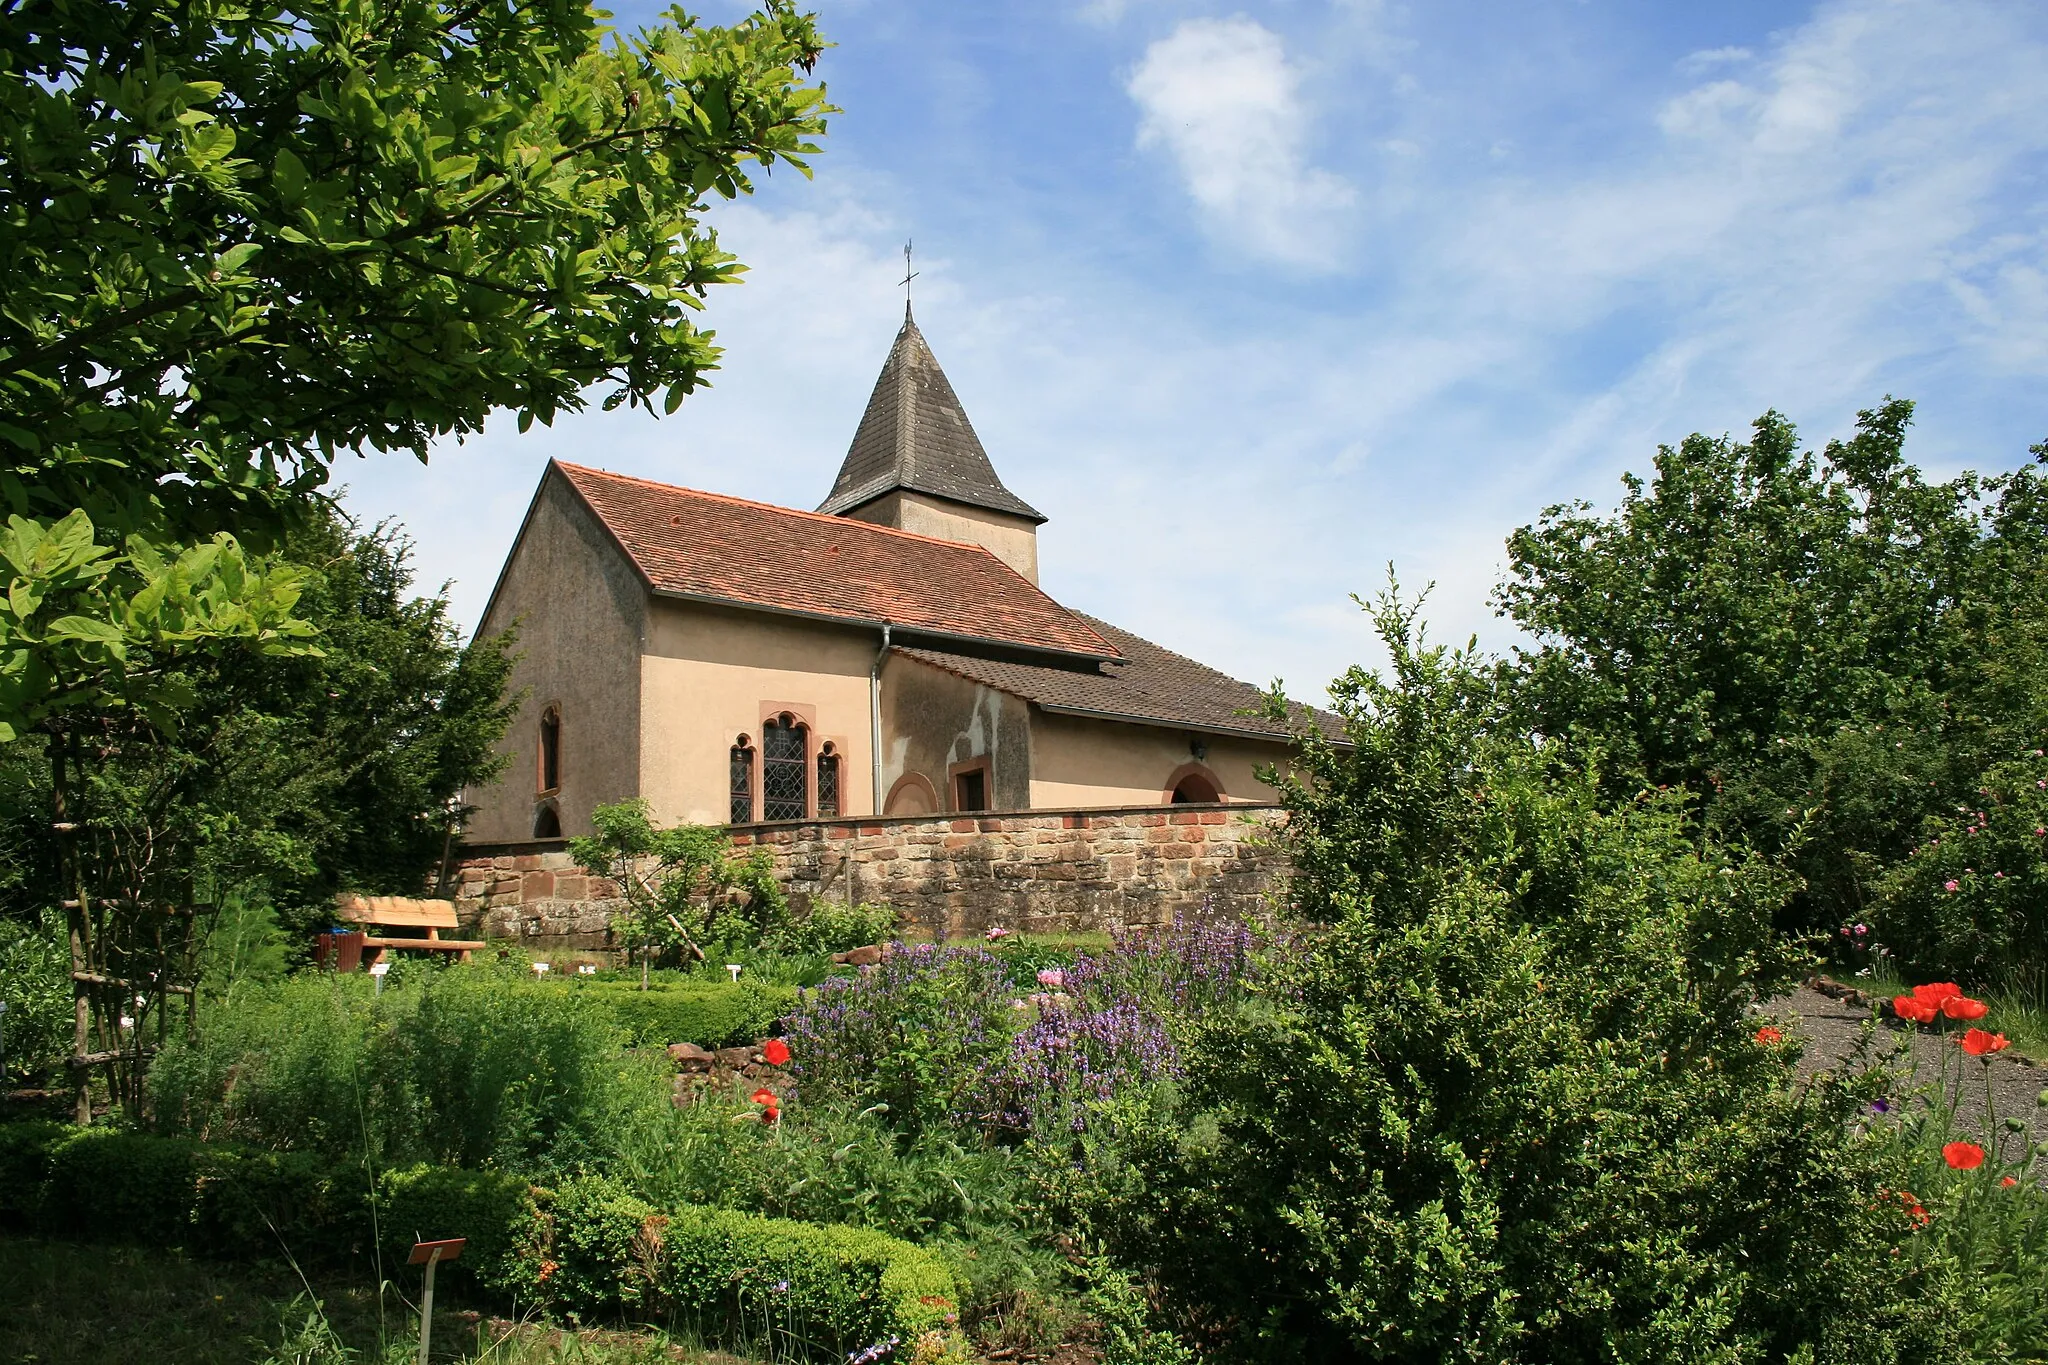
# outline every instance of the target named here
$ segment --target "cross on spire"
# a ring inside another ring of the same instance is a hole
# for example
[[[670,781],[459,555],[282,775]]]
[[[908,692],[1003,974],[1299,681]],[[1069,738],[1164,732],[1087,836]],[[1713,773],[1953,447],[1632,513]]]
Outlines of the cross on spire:
[[[905,260],[906,275],[898,284],[905,289],[906,305],[906,318],[910,316],[911,308],[911,282],[919,275],[912,267],[912,242],[907,239],[904,245],[903,252]]]

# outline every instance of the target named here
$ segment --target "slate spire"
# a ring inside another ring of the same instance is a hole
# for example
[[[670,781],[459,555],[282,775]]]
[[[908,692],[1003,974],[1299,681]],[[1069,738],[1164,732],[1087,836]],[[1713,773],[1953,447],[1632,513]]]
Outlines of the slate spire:
[[[1045,517],[1008,490],[997,476],[954,391],[906,306],[905,320],[881,372],[829,497],[817,510],[830,514],[846,514],[895,490],[906,490],[1044,523]]]

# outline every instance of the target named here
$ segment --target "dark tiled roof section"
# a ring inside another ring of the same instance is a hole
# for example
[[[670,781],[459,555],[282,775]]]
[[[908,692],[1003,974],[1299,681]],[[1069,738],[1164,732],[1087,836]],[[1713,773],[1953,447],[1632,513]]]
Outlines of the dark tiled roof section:
[[[1207,731],[1228,731],[1284,739],[1290,732],[1261,715],[1240,713],[1262,709],[1265,694],[1259,689],[1100,620],[1076,612],[1117,649],[1121,659],[1097,665],[1048,666],[924,648],[902,648],[900,653],[1052,709],[1092,713]],[[1296,719],[1310,718],[1333,738],[1342,738],[1341,722],[1330,714],[1297,705]]]
[[[1046,518],[1007,489],[996,474],[953,389],[908,311],[882,370],[831,493],[818,511],[840,515],[899,488],[1043,522]]]
[[[556,462],[556,467],[616,538],[643,576],[657,591],[805,615],[868,623],[888,622],[906,630],[989,641],[1010,647],[1103,657],[1116,652],[1084,618],[1065,609],[987,550],[841,518],[746,501]]]

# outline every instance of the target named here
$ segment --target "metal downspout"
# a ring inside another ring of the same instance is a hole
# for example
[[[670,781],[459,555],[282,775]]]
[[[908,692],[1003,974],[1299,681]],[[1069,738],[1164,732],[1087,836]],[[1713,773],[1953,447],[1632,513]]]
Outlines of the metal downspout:
[[[891,625],[885,621],[881,627],[881,645],[871,667],[870,680],[872,782],[872,816],[879,818],[883,812],[883,792],[882,785],[883,765],[880,699],[881,669],[891,646]]]

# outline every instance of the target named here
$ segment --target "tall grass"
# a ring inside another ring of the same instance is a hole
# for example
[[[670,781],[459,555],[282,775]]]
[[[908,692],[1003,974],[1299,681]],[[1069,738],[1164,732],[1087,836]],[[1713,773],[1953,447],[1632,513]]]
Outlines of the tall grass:
[[[574,1171],[610,1158],[616,1134],[640,1113],[666,1104],[665,1070],[656,1059],[630,1054],[607,1010],[570,992],[534,989],[482,966],[447,969],[401,964],[379,992],[367,976],[310,973],[248,990],[212,1011],[199,1037],[169,1045],[150,1072],[153,1119],[161,1130],[274,1149],[356,1154],[379,1166],[420,1161],[545,1173]]]

